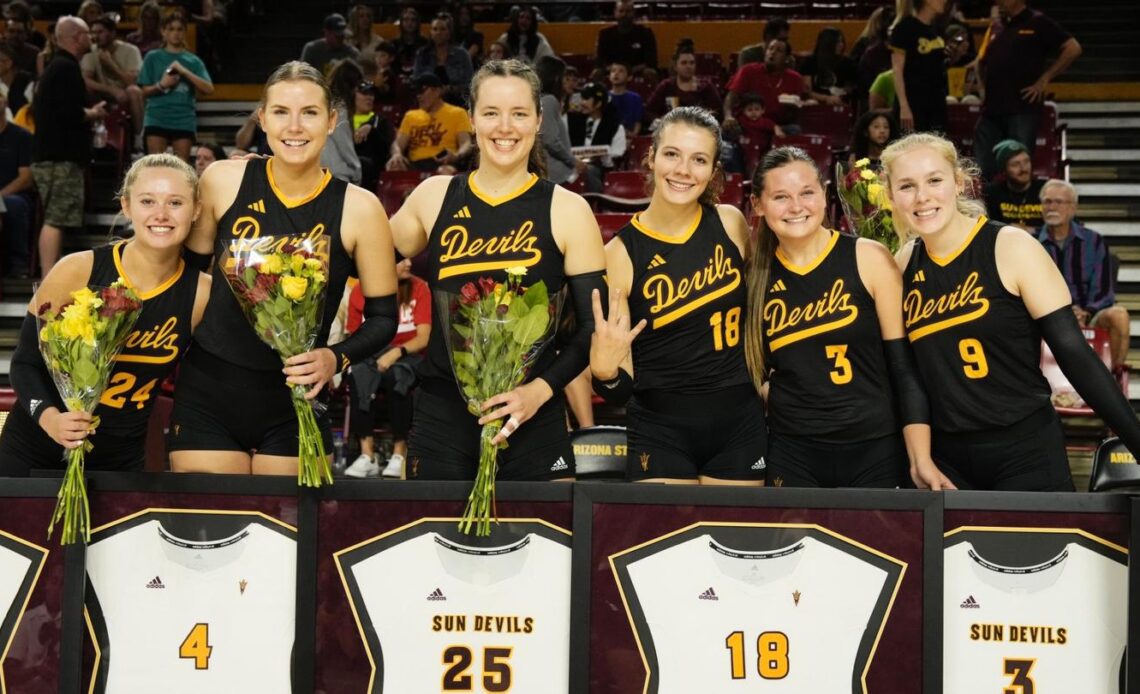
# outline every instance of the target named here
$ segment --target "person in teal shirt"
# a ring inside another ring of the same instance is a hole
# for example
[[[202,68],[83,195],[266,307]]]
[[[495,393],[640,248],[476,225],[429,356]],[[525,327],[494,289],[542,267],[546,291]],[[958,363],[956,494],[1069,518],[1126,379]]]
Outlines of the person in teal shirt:
[[[185,47],[186,22],[182,14],[175,12],[164,17],[161,27],[163,46],[146,54],[138,78],[145,99],[144,126],[143,133],[148,154],[165,152],[168,146],[172,147],[175,154],[188,162],[192,146],[196,139],[196,99],[198,94],[212,94],[214,86],[202,60]]]

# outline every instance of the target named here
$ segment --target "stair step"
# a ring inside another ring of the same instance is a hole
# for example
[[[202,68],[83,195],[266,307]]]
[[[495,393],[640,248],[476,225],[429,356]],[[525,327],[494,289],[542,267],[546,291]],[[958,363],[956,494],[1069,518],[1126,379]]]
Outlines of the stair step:
[[[1114,237],[1123,237],[1140,238],[1140,224],[1132,221],[1119,222],[1111,221],[1091,221],[1086,217],[1084,208],[1082,204],[1081,211],[1081,218],[1086,221],[1088,226],[1099,233],[1103,236]],[[1116,241],[1114,241],[1114,250]]]
[[[1083,162],[1097,162],[1120,161],[1131,163],[1140,162],[1140,149],[1121,149],[1077,148],[1069,147],[1066,152],[1066,157],[1074,163]]]
[[[1099,148],[1110,149],[1135,147],[1137,140],[1135,133],[1124,131],[1084,131],[1074,130],[1070,128],[1067,134],[1067,143],[1069,148]]]
[[[1069,180],[1074,183],[1086,184],[1094,182],[1111,182],[1126,183],[1131,182],[1140,183],[1140,163],[1128,165],[1104,165],[1096,166],[1085,164],[1071,166]]]
[[[1106,197],[1140,197],[1140,184],[1116,183],[1091,183],[1077,185],[1078,192],[1083,197],[1089,196]]]
[[[1140,113],[1140,102],[1056,102],[1058,112],[1062,119],[1066,119],[1075,114],[1093,114],[1098,115],[1107,113],[1130,112]]]
[[[1069,131],[1084,130],[1108,130],[1131,129],[1140,129],[1140,116],[1112,116],[1108,117],[1084,118],[1067,121]]]

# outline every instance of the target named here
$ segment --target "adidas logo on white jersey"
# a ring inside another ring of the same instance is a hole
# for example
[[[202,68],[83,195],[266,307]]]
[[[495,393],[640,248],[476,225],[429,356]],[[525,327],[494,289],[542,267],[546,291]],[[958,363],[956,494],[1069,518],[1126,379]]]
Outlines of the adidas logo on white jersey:
[[[764,457],[762,457],[751,466],[751,470],[762,470],[766,469],[766,463]]]
[[[961,603],[960,607],[964,609],[980,609],[980,605],[971,594],[970,596]]]
[[[565,458],[560,456],[553,464],[550,469],[551,472],[562,471],[568,470],[570,468],[564,459]]]
[[[428,595],[426,599],[429,601],[446,601],[447,599],[443,594],[441,589],[437,587],[434,591]]]
[[[161,580],[159,576],[155,576],[152,580],[147,583],[146,588],[151,589],[164,589],[165,587]]]
[[[706,600],[715,601],[719,600],[713,588],[709,586],[709,588],[698,596],[698,599],[702,600]]]

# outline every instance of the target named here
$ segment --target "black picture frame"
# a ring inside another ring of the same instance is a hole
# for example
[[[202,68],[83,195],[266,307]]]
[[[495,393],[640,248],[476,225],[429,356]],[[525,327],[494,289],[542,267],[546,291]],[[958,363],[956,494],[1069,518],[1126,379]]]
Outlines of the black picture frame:
[[[313,691],[303,685],[303,678],[313,667],[312,658],[300,657],[299,648],[312,643],[315,626],[315,599],[312,584],[301,582],[303,568],[315,565],[315,527],[305,529],[300,522],[305,495],[301,494],[294,476],[253,476],[198,474],[90,472],[87,476],[88,499],[92,510],[92,528],[117,519],[134,507],[136,513],[145,509],[186,508],[208,511],[220,506],[217,510],[263,512],[271,504],[278,504],[282,508],[296,507],[296,518],[280,513],[267,514],[297,528],[297,574],[293,672],[293,691],[297,694]],[[61,693],[83,691],[82,684],[92,674],[84,671],[84,639],[87,629],[84,614],[86,586],[85,545],[77,544],[68,547],[68,564],[65,574],[65,606],[62,643],[67,646],[68,662],[61,662]],[[64,680],[75,683],[73,688],[63,689]],[[58,480],[48,480],[58,491]],[[313,534],[306,544],[305,533]]]
[[[1113,524],[1118,525],[1117,534],[1108,539],[1126,547],[1129,553],[1128,572],[1129,595],[1140,595],[1140,568],[1131,556],[1134,547],[1140,547],[1140,499],[1121,494],[1105,493],[1058,493],[975,491],[960,490],[944,495],[943,514],[943,534],[966,525],[976,526],[1054,529],[1059,528],[1074,528],[1102,537],[1107,534],[1104,529]],[[1140,602],[1129,598],[1127,609],[1127,647],[1125,656],[1126,692],[1138,691],[1129,674],[1140,672],[1140,648],[1131,647],[1140,644]],[[938,663],[941,670],[943,633],[941,626],[933,636],[938,642]]]
[[[59,530],[54,531],[52,540],[47,539],[48,526],[60,485],[59,479],[45,478],[4,479],[0,489],[0,524],[0,529],[8,527],[5,512],[25,514],[27,509],[17,509],[13,502],[23,505],[33,504],[36,512],[21,520],[30,521],[29,531],[17,536],[46,550],[47,554],[30,591],[59,593],[61,621],[58,631],[58,662],[45,664],[54,668],[58,676],[58,692],[79,691],[80,656],[83,588],[82,571],[78,572],[79,585],[72,585],[76,580],[76,572],[71,568],[78,562],[82,567],[83,545],[62,547],[58,544]],[[44,569],[48,561],[58,567],[63,579],[57,583],[50,580]],[[0,651],[7,657],[11,642],[0,642]],[[14,639],[19,625],[11,624],[12,632],[9,636]],[[0,663],[0,668],[5,666],[6,657]]]
[[[332,581],[333,574],[338,574],[334,554],[411,523],[440,518],[458,518],[462,514],[471,490],[471,482],[362,480],[343,482],[319,490],[313,495],[316,523],[304,523],[319,535],[313,581],[315,587],[318,612],[326,616],[315,629],[316,640],[326,644],[332,643],[330,622],[342,627],[349,624],[360,651],[356,656],[313,652],[307,655],[316,664],[311,691],[370,691],[367,687],[353,688],[360,677],[355,668],[370,669],[370,646],[361,640],[355,618],[339,579]],[[496,486],[496,501],[500,516],[536,518],[572,532],[572,501],[575,484],[540,482],[498,482]],[[332,678],[346,676],[345,667],[353,667],[352,686]],[[365,527],[347,528],[345,520],[333,520],[338,513]],[[479,539],[471,536],[463,542],[478,546]],[[370,674],[361,669],[370,682],[376,671]],[[348,510],[350,504],[367,503]]]
[[[574,544],[572,609],[576,617],[571,633],[571,692],[591,692],[593,598],[593,572],[600,559],[595,553],[595,509],[609,505],[638,505],[684,509],[746,508],[826,511],[911,512],[921,514],[921,627],[923,634],[941,634],[942,622],[939,601],[942,591],[941,537],[942,533],[942,494],[921,491],[879,490],[813,490],[676,485],[587,483],[576,483],[574,502]],[[941,690],[941,641],[922,638],[922,694],[939,694]],[[662,534],[673,530],[677,524],[666,517],[642,515],[646,523],[657,524]],[[694,510],[687,518],[698,515]]]

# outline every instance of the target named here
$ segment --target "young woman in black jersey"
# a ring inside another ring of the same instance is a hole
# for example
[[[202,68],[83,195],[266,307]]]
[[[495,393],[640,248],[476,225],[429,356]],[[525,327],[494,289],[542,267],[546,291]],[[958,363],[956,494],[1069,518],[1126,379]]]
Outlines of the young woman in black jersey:
[[[135,233],[129,240],[67,256],[54,266],[30,303],[12,363],[11,378],[19,403],[7,420],[0,438],[0,476],[26,476],[32,468],[63,469],[65,448],[76,448],[88,439],[95,445],[85,460],[89,470],[143,470],[148,419],[162,382],[183,354],[202,315],[209,295],[210,277],[184,266],[181,248],[198,213],[196,172],[180,157],[157,153],[137,160],[127,172],[120,195],[123,213],[131,222]],[[143,308],[93,416],[100,419],[95,433],[89,435],[93,414],[67,411],[51,379],[38,346],[35,310],[46,301],[57,307],[65,303],[72,292],[86,286],[108,286],[121,279],[143,299]]]
[[[336,372],[379,351],[394,334],[396,313],[394,255],[386,215],[374,194],[334,178],[320,166],[320,152],[341,115],[332,110],[329,89],[319,70],[297,60],[278,67],[267,82],[258,115],[273,157],[215,162],[201,178],[202,212],[187,242],[187,248],[203,266],[235,240],[273,236],[295,244],[307,239],[329,255],[329,277],[322,324],[314,350],[290,358],[283,369],[279,356],[259,340],[243,314],[216,262],[209,309],[195,337],[195,343],[178,375],[169,441],[174,471],[296,475],[298,429],[288,387],[295,384],[309,386],[308,397],[316,398]],[[364,324],[345,341],[326,348],[328,333],[349,275],[359,276],[364,295]],[[326,416],[319,416],[328,452],[332,450],[331,427]]]
[[[895,488],[905,481],[908,456],[913,480],[919,486],[945,487],[945,479],[920,474],[930,470],[928,407],[911,360],[901,320],[901,279],[887,248],[876,242],[842,235],[824,226],[826,199],[821,173],[808,153],[793,146],[774,149],[764,157],[752,180],[752,201],[759,220],[757,250],[749,276],[749,310],[746,334],[747,356],[754,383],[766,393],[770,434],[768,481],[775,486]]]
[[[748,228],[742,213],[732,206],[715,204],[724,179],[720,163],[720,127],[711,112],[697,107],[679,107],[663,116],[646,161],[651,173],[651,202],[606,247],[610,297],[608,319],[601,318],[601,296],[594,296],[595,334],[590,355],[596,393],[615,403],[632,396],[627,408],[627,476],[630,480],[682,483],[761,485],[764,479],[767,442],[762,403],[748,375],[742,340],[746,294],[744,265],[749,255]]]
[[[464,283],[486,277],[504,281],[507,267],[526,266],[525,285],[542,280],[553,294],[566,287],[578,320],[576,331],[557,355],[548,349],[539,359],[525,384],[483,402],[484,416],[478,420],[467,413],[447,356],[448,335],[438,310],[433,312],[433,326],[416,401],[405,471],[407,479],[473,479],[477,469],[480,424],[504,419],[499,441],[510,437],[510,445],[500,456],[499,479],[572,479],[575,465],[566,429],[564,388],[587,367],[589,337],[593,330],[589,296],[592,289],[604,287],[605,262],[600,233],[588,204],[579,196],[545,180],[541,145],[535,142],[541,118],[559,114],[541,114],[541,86],[532,68],[516,60],[491,60],[476,73],[471,86],[471,111],[479,162],[473,173],[429,178],[414,190],[391,222],[398,251],[410,257],[426,250],[428,260],[427,280],[432,289],[457,292]]]
[[[1039,368],[1041,339],[1046,339],[1060,366],[1081,395],[1135,453],[1140,453],[1140,423],[1105,366],[1088,348],[1071,309],[1070,293],[1062,276],[1035,236],[987,220],[981,205],[963,194],[969,177],[949,140],[921,132],[891,144],[881,156],[900,237],[914,239],[901,248],[896,259],[903,273],[903,311],[906,329],[931,400],[933,462],[959,487],[1006,490],[1073,490],[1061,426],[1050,400],[1050,389]]]

